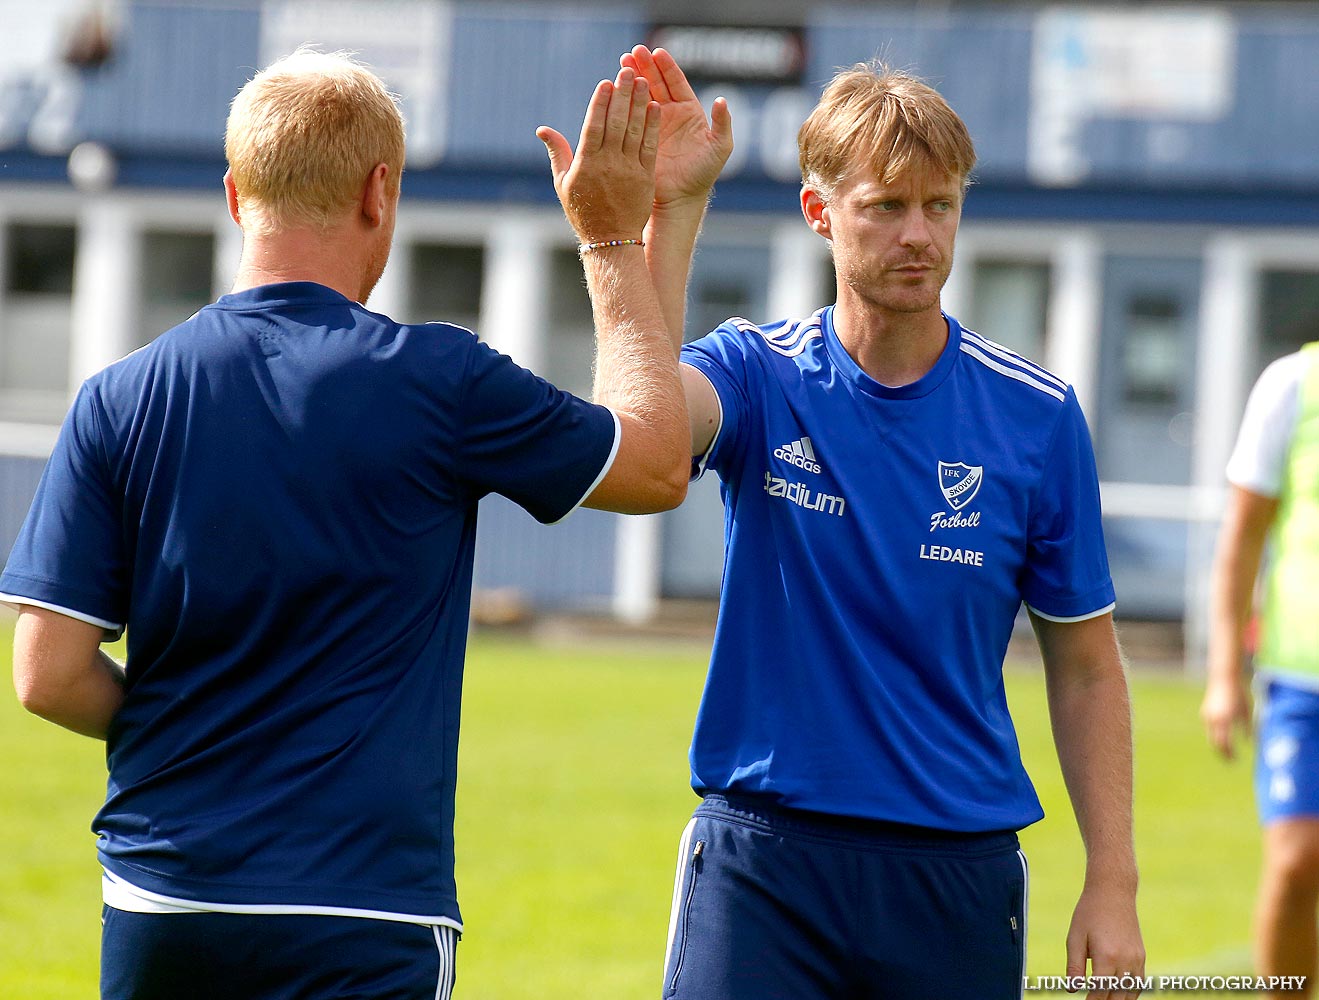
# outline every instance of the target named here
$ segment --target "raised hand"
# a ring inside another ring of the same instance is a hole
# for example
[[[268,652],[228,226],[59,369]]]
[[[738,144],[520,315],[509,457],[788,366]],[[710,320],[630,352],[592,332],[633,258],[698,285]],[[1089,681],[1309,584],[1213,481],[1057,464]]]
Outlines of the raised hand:
[[[722,97],[714,101],[709,119],[685,75],[672,56],[662,48],[652,51],[643,45],[638,45],[619,59],[622,67],[633,71],[649,85],[652,97],[663,109],[655,182],[655,206],[660,209],[688,200],[698,200],[703,205],[733,147],[732,121],[727,104]]]
[[[655,198],[655,171],[661,124],[660,104],[650,100],[650,83],[630,68],[622,68],[614,81],[600,81],[587,106],[576,154],[562,134],[547,126],[540,126],[535,133],[547,147],[556,191],[564,211],[582,243],[640,239]]]

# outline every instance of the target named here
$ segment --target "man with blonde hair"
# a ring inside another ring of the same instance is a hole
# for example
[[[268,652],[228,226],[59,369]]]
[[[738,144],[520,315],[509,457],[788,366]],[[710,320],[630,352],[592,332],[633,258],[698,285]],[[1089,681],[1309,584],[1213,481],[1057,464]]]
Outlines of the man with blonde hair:
[[[579,239],[599,337],[596,404],[559,391],[452,325],[401,325],[362,306],[386,264],[399,200],[404,124],[381,80],[344,56],[302,51],[258,74],[235,99],[226,139],[226,197],[245,242],[233,291],[81,386],[0,585],[19,610],[13,670],[22,704],[50,721],[107,742],[108,797],[94,822],[104,874],[102,996],[108,1000],[236,1000],[448,997],[460,918],[453,877],[453,818],[460,694],[479,498],[498,491],[549,523],[583,504],[628,512],[672,508],[686,493],[688,427],[675,354],[644,259],[641,232],[651,210],[659,110],[631,69],[595,88],[575,157],[560,136],[551,161],[556,189]],[[99,651],[100,641],[127,628],[128,659],[122,666]]]
[[[392,197],[399,193],[405,154],[403,122],[396,103],[377,77],[344,57],[303,47],[252,79],[233,100],[226,131],[225,150],[243,214],[245,235],[264,234],[297,226],[326,227],[351,206],[362,180],[378,165],[385,167],[385,188]],[[352,142],[344,141],[345,115],[352,115]]]
[[[1134,997],[1145,964],[1135,906],[1137,876],[1132,841],[1130,708],[1111,616],[1114,600],[1102,539],[1097,479],[1086,425],[1072,388],[1044,369],[961,326],[939,308],[975,153],[965,125],[937,92],[908,75],[862,64],[836,75],[800,132],[801,210],[809,227],[829,243],[837,279],[837,301],[805,318],[760,325],[737,317],[682,350],[695,472],[717,471],[726,508],[726,567],[716,639],[690,755],[693,788],[704,797],[681,840],[663,996],[692,1000],[1004,1000],[1022,994],[1027,884],[1016,831],[1042,818],[1042,810],[1021,762],[1003,686],[1002,664],[1018,610],[1024,601],[1039,638],[1058,753],[1087,850],[1085,882],[1066,941],[1066,974],[1091,977],[1091,998]],[[647,256],[671,329],[681,329],[688,262],[727,125],[718,105],[710,121],[669,55],[638,46],[622,62],[648,80],[664,112]]]

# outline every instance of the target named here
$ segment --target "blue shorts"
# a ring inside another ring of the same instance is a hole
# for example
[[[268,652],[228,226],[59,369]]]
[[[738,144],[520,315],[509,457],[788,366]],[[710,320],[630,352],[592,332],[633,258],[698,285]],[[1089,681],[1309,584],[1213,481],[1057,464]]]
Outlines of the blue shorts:
[[[1319,819],[1319,692],[1277,680],[1269,680],[1263,687],[1258,701],[1257,744],[1255,767],[1255,791],[1260,820],[1264,825],[1280,820],[1305,816]]]
[[[136,913],[105,906],[103,910],[101,1000],[388,1000],[448,1000],[453,987],[456,929],[358,917],[213,913]]]
[[[747,799],[709,795],[682,835],[662,996],[679,1000],[926,1000],[1019,1000],[1023,988],[1027,871],[1015,833],[959,834],[786,810]]]

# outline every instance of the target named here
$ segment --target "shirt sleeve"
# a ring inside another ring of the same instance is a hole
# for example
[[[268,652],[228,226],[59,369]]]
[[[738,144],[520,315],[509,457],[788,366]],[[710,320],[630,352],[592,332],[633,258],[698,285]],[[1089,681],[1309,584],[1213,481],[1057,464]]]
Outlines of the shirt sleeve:
[[[43,473],[31,507],[0,578],[0,600],[48,608],[118,633],[127,620],[131,577],[119,501],[106,463],[95,393],[84,384],[65,419],[52,454]]]
[[[679,361],[699,371],[714,387],[720,407],[720,421],[710,446],[704,455],[693,456],[692,479],[698,479],[709,466],[725,477],[742,453],[750,394],[748,384],[753,365],[749,364],[746,339],[730,320],[702,339],[683,346]]]
[[[543,524],[562,520],[584,501],[606,475],[617,452],[620,430],[616,415],[606,407],[587,402],[548,383],[483,343],[475,342],[463,391],[458,472],[480,495],[496,492],[517,503]]]
[[[1264,370],[1250,394],[1234,448],[1226,468],[1226,477],[1230,483],[1264,496],[1277,497],[1281,492],[1288,451],[1300,411],[1300,389],[1308,363],[1305,355],[1298,352],[1276,360]]]
[[[1021,591],[1029,608],[1043,617],[1059,621],[1083,620],[1108,612],[1114,607],[1114,594],[1104,542],[1098,477],[1089,430],[1073,391],[1069,388],[1043,471],[1041,485],[1030,510],[1027,557]]]

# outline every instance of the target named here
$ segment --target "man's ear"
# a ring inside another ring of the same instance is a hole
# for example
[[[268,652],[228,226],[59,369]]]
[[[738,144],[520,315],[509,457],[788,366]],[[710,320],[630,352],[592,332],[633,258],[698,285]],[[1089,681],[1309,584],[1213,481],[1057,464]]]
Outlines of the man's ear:
[[[828,204],[813,187],[804,184],[800,193],[800,202],[802,213],[808,225],[813,231],[827,240],[832,239]]]
[[[240,228],[242,227],[237,190],[233,180],[231,170],[226,169],[223,179],[223,185],[225,190],[228,209],[231,218]]]
[[[382,162],[376,165],[368,176],[363,191],[361,209],[364,220],[373,228],[384,225],[389,199],[389,192],[387,182],[389,174],[389,166]]]

